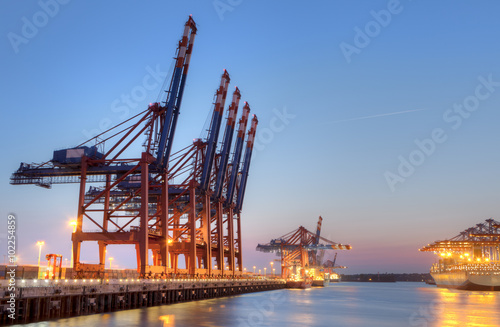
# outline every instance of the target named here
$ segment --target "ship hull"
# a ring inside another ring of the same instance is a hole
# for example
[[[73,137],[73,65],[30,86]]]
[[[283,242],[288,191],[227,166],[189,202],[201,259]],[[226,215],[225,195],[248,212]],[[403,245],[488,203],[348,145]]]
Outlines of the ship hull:
[[[330,279],[326,279],[322,280],[313,280],[312,285],[314,287],[325,287],[329,285],[330,281]]]
[[[312,283],[312,281],[310,280],[302,280],[294,281],[296,280],[286,281],[286,288],[304,289],[309,288],[311,287]]]
[[[430,273],[436,283],[437,287],[464,290],[487,291],[500,291],[500,275],[493,272],[480,274],[473,274],[463,271],[455,271],[457,272],[452,272]]]

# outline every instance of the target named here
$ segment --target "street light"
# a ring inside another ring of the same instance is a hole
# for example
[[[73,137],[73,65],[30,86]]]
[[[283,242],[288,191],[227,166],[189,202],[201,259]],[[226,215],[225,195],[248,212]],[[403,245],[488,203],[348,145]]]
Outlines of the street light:
[[[274,262],[272,260],[270,263],[271,266],[271,270],[274,271],[273,266]],[[274,274],[273,273],[273,275],[274,275]]]
[[[253,266],[254,273],[255,275],[256,266]]]
[[[111,269],[112,262],[114,259],[115,258],[111,257],[107,260],[109,260],[109,269]]]
[[[73,227],[73,233],[75,233],[76,232],[77,222],[76,220],[71,220],[69,223],[69,225]],[[74,263],[73,252],[73,243],[72,241],[71,252],[71,266],[72,268]]]
[[[261,275],[261,269],[259,269],[259,275]]]
[[[267,267],[264,267],[264,274],[267,278],[267,273],[266,270],[267,272]]]
[[[38,264],[37,264],[39,272],[38,275],[40,278],[40,266],[41,252],[42,246],[45,244],[44,241],[37,241],[36,245],[39,246],[39,253],[38,260]]]
[[[273,271],[273,275],[272,275],[274,278],[275,269],[274,267],[272,270]]]

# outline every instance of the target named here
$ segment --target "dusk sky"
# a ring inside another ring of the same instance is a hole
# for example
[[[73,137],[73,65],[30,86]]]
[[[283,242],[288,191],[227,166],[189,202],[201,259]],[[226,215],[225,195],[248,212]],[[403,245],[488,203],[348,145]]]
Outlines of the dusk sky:
[[[155,1],[71,1],[67,0],[11,1],[0,2],[1,67],[2,157],[0,173],[1,255],[6,254],[7,214],[14,213],[19,221],[17,233],[20,263],[36,264],[38,253],[36,241],[45,240],[44,253],[59,253],[70,259],[72,229],[67,223],[77,215],[78,184],[54,185],[50,191],[33,185],[11,186],[8,178],[23,163],[50,161],[54,150],[77,146],[81,141],[146,109],[149,102],[155,102],[170,71],[185,21],[191,13],[198,26],[174,147],[181,150],[201,135],[211,113],[213,96],[224,68],[231,76],[230,91],[236,86],[260,120],[242,216],[244,266],[262,268],[276,257],[255,251],[256,246],[302,226],[314,232],[319,215],[324,218],[322,236],[337,242],[352,245],[352,251],[339,251],[337,263],[350,267],[342,273],[383,272],[428,272],[435,255],[417,252],[422,245],[451,236],[490,217],[499,220],[500,176],[500,111],[500,3],[496,1],[466,2],[448,1],[269,1],[253,0]],[[134,246],[107,246],[118,267],[136,268]],[[82,244],[82,261],[98,263],[97,245]]]

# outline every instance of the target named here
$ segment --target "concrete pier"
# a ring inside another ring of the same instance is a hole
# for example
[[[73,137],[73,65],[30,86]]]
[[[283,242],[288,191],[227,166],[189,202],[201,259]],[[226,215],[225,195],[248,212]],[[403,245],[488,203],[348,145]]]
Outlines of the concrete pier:
[[[268,290],[280,289],[285,287],[285,281],[278,279],[168,279],[146,280],[131,279],[121,280],[42,280],[33,279],[29,280],[16,280],[15,293],[15,315],[13,320],[9,309],[12,305],[7,301],[11,298],[7,280],[0,280],[0,324],[15,324],[32,322],[122,310],[221,297]]]

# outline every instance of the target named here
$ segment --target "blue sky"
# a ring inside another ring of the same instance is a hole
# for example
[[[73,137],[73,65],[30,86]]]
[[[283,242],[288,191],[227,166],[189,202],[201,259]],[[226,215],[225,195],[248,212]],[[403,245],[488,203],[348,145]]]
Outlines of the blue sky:
[[[42,1],[3,1],[0,5],[1,105],[4,158],[0,170],[1,212],[5,219],[10,212],[18,215],[18,243],[21,262],[36,263],[36,240],[46,240],[46,253],[60,253],[70,258],[70,230],[66,222],[76,215],[78,185],[54,185],[50,191],[33,186],[9,186],[9,178],[22,162],[44,162],[51,158],[53,150],[77,145],[87,134],[107,124],[115,124],[145,109],[148,103],[156,100],[162,86],[153,77],[169,70],[184,23],[190,13],[199,25],[174,147],[182,148],[201,135],[223,68],[231,74],[230,90],[237,85],[260,122],[243,211],[244,266],[268,266],[272,256],[255,252],[255,246],[303,225],[313,231],[319,215],[323,216],[323,236],[353,246],[353,250],[339,253],[338,261],[349,267],[348,272],[426,272],[434,256],[417,252],[420,246],[455,234],[490,217],[497,218],[500,178],[498,145],[500,141],[498,129],[500,97],[499,43],[500,27],[498,2],[412,1],[295,1],[281,2],[249,1],[106,1]],[[415,143],[431,138],[436,128],[442,135],[426,155]],[[133,266],[122,248],[109,246],[117,265]],[[92,246],[83,245],[84,259],[96,263],[97,253]],[[132,95],[148,75],[152,76],[145,96]],[[413,171],[403,177],[398,171],[402,159],[411,163]],[[461,105],[474,111],[462,111],[462,125],[455,127],[460,113],[450,111]],[[391,188],[386,179],[389,173],[400,178]],[[345,46],[358,48],[351,56],[344,53]],[[4,236],[0,241],[3,254],[6,247]],[[24,25],[37,23],[35,31]],[[286,124],[279,118],[288,113]],[[125,103],[124,96],[134,100]]]

